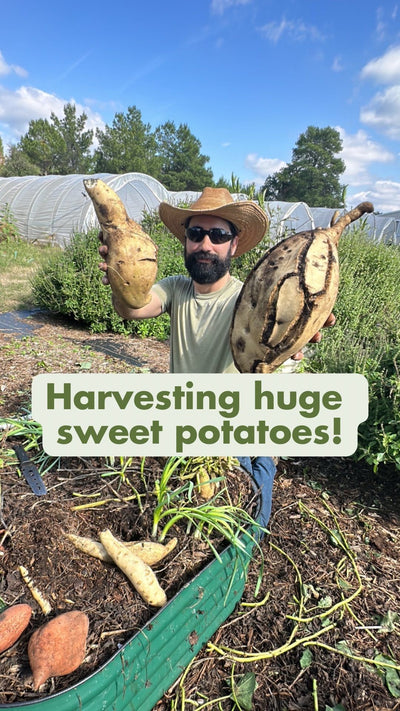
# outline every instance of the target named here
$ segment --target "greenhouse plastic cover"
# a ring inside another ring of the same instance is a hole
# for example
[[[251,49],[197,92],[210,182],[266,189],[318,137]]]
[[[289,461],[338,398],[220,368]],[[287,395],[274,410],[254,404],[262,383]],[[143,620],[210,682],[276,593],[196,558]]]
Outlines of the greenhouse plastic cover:
[[[31,241],[50,242],[65,246],[75,232],[84,232],[99,226],[92,203],[84,188],[83,181],[86,177],[102,179],[118,194],[125,206],[130,217],[140,223],[144,215],[157,209],[162,200],[176,205],[192,203],[201,193],[192,191],[170,192],[158,181],[150,176],[140,173],[119,174],[27,176],[23,177],[0,178],[0,212],[8,207],[21,236]],[[328,208],[313,208],[302,202],[277,202],[266,202],[265,207],[271,222],[270,237],[277,239],[292,233],[329,225],[335,210]],[[370,237],[378,241],[400,243],[400,211],[381,215],[369,214],[362,218],[369,232]],[[233,195],[235,200],[249,199],[245,194]]]

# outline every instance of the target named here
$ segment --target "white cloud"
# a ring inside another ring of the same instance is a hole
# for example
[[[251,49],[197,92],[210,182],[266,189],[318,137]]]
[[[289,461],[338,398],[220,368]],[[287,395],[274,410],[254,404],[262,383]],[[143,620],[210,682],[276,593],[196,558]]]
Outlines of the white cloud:
[[[264,158],[255,153],[251,153],[246,156],[245,163],[245,167],[250,170],[256,176],[254,181],[258,184],[262,184],[268,176],[276,172],[287,165],[286,163],[276,158]]]
[[[249,4],[253,0],[212,0],[211,5],[211,10],[213,14],[223,14],[225,10],[231,7],[240,5],[244,5]]]
[[[273,21],[262,26],[259,29],[266,39],[275,44],[285,35],[291,40],[298,41],[310,40],[319,41],[324,40],[324,37],[317,27],[305,24],[302,20],[287,20],[284,16],[280,22]]]
[[[365,65],[361,71],[361,78],[371,80],[377,83],[385,84],[400,83],[400,45],[388,48],[387,52],[380,57],[373,59]]]
[[[398,12],[398,8],[397,3],[391,10],[387,7],[378,6],[376,13],[377,22],[376,20],[375,36],[378,41],[384,41],[387,33],[392,31],[393,24],[396,20]]]
[[[370,164],[375,163],[388,163],[395,160],[394,154],[387,150],[380,144],[372,140],[365,131],[360,130],[355,134],[348,134],[342,127],[336,127],[342,140],[343,149],[340,155],[346,165],[346,170],[341,179],[342,182],[355,186],[364,185],[372,180],[369,171]]]
[[[21,77],[26,77],[27,73],[25,69],[17,65],[13,65],[7,64],[6,60],[5,60],[3,55],[0,50],[0,76],[3,76],[11,74],[16,74]]]
[[[365,124],[370,126],[395,140],[400,138],[400,83],[388,88],[382,92],[379,92],[373,97],[368,106],[362,108],[360,112],[360,120]]]
[[[64,118],[64,105],[68,103],[75,103],[78,115],[85,112],[88,117],[85,129],[93,129],[97,127],[104,128],[104,123],[99,114],[94,112],[89,108],[76,103],[73,99],[65,100],[36,88],[23,86],[15,91],[10,90],[0,86],[0,124],[6,128],[3,137],[10,142],[15,141],[28,130],[29,122],[40,118],[49,119],[52,112],[60,118]]]
[[[342,61],[340,56],[338,56],[334,58],[332,66],[332,70],[335,72],[340,72],[344,70],[344,65],[343,67]]]
[[[363,201],[367,200],[373,203],[375,210],[382,212],[388,212],[400,209],[400,183],[381,179],[377,180],[373,177],[371,169],[376,163],[388,164],[396,160],[397,156],[388,150],[381,144],[372,140],[363,129],[354,134],[348,134],[342,127],[336,127],[340,134],[343,145],[343,150],[340,156],[346,164],[346,170],[341,178],[341,182],[348,185],[348,194],[346,200],[348,206],[354,206]]]
[[[397,182],[385,180],[377,180],[376,182],[372,183],[370,188],[351,195],[348,200],[348,204],[354,205],[366,200],[372,202],[376,211],[383,212],[390,212],[400,210],[400,182]]]

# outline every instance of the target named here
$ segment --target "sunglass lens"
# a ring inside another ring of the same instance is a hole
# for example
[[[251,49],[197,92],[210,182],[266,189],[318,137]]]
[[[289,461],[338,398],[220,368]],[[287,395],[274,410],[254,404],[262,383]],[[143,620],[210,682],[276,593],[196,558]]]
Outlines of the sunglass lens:
[[[215,244],[221,244],[227,241],[231,238],[232,235],[224,230],[225,229],[218,228],[214,228],[210,230],[209,234],[211,242]]]
[[[206,234],[206,232],[203,228],[199,227],[188,227],[186,230],[186,236],[192,241],[196,243],[197,243],[201,242],[204,238]]]
[[[221,244],[226,242],[230,240],[233,236],[232,234],[220,228],[212,228],[208,231],[201,227],[188,227],[186,230],[186,236],[193,242],[198,243],[202,241],[207,234],[213,244]]]

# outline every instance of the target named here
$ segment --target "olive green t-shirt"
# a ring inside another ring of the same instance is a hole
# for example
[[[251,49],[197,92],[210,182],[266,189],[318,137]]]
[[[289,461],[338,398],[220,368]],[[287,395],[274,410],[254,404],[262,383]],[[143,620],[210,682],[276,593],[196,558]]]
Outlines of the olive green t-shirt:
[[[218,291],[207,294],[195,294],[192,280],[184,275],[163,278],[152,288],[161,300],[163,311],[170,315],[171,323],[170,350],[170,373],[233,373],[238,372],[233,362],[229,336],[234,307],[242,285],[238,279],[231,277],[227,284]]]

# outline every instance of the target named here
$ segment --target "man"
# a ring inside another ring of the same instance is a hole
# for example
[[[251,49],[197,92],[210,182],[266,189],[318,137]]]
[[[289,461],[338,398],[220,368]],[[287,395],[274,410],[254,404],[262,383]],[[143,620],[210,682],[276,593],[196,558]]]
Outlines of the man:
[[[114,308],[123,319],[141,319],[155,317],[166,311],[171,317],[170,357],[170,373],[237,373],[230,347],[229,333],[235,304],[243,283],[229,274],[231,259],[248,251],[261,241],[268,228],[267,214],[253,201],[234,201],[229,191],[223,188],[205,188],[199,198],[188,208],[179,208],[164,202],[160,204],[159,211],[160,217],[171,233],[184,244],[185,265],[190,277],[178,276],[164,278],[152,287],[150,303],[139,309],[133,309],[113,296]],[[242,465],[252,474],[259,486],[263,486],[263,508],[260,520],[265,527],[271,512],[272,486],[276,468],[274,461],[268,457],[257,457],[252,463],[249,458],[241,458]],[[98,251],[104,258],[107,254],[107,247],[103,245]],[[106,272],[107,264],[103,261],[99,267]],[[109,283],[106,274],[102,281]]]
[[[265,213],[257,204],[250,201],[234,202],[230,193],[225,189],[205,188],[199,199],[188,210],[161,203],[159,210],[161,219],[168,228],[184,245],[185,255],[185,264],[191,278],[181,276],[164,278],[152,288],[150,303],[140,309],[132,309],[114,299],[114,307],[123,319],[139,319],[157,317],[166,310],[171,318],[170,373],[209,372],[237,372],[234,365],[229,340],[230,325],[236,300],[242,285],[240,281],[229,274],[231,258],[244,253],[256,245],[266,233],[268,226],[268,219]],[[105,256],[107,248],[102,246],[99,252]],[[104,262],[100,268],[107,269]]]

